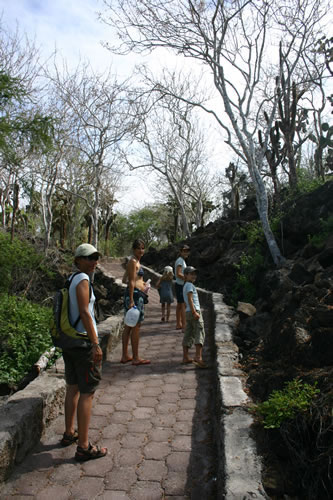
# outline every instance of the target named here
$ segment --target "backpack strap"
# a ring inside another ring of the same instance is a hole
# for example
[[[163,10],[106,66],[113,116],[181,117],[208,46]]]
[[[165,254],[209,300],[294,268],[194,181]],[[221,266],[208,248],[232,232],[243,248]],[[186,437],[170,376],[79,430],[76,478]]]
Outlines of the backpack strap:
[[[67,278],[65,285],[65,287],[69,289],[73,279],[76,275],[81,274],[81,271],[77,271],[69,278]],[[88,275],[89,279],[89,302],[92,294],[92,285],[90,279],[90,278]],[[73,324],[73,328],[75,328],[80,320],[80,314]],[[69,304],[70,302],[70,296],[69,298]]]

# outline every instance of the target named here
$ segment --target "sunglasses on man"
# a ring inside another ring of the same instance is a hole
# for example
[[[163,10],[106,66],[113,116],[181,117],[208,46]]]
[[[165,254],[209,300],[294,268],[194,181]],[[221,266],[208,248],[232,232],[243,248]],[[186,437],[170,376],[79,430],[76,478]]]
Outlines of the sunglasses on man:
[[[84,258],[90,261],[98,261],[99,259],[99,255],[97,254],[91,254],[93,255],[85,256]]]

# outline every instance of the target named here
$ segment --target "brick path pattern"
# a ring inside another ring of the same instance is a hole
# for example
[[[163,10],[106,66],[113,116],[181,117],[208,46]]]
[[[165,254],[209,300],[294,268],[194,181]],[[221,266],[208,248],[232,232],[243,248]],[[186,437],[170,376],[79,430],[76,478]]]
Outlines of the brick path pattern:
[[[92,442],[108,447],[109,452],[107,457],[80,464],[74,460],[75,446],[63,448],[59,444],[63,431],[63,415],[59,416],[51,425],[43,439],[21,464],[15,468],[11,477],[0,489],[0,498],[34,498],[39,500],[86,499],[122,500],[201,499],[213,500],[220,497],[216,490],[216,476],[217,462],[213,431],[212,409],[214,388],[213,369],[200,370],[193,365],[182,365],[182,334],[175,329],[175,302],[172,306],[170,323],[162,323],[158,292],[152,288],[146,311],[146,317],[141,329],[140,356],[151,360],[151,365],[141,366],[123,365],[119,362],[121,357],[121,344],[115,348],[110,358],[103,365],[103,377],[94,399],[90,438]],[[108,263],[103,266],[112,276],[121,277],[123,272],[118,263]],[[204,347],[204,359],[212,363],[209,349]]]

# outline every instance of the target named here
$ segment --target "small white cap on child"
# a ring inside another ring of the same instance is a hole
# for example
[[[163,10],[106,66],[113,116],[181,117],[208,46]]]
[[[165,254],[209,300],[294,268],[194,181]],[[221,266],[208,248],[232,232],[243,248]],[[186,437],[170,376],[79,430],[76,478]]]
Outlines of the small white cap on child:
[[[169,272],[173,272],[173,270],[171,266],[165,266],[164,271],[164,272],[169,273]]]

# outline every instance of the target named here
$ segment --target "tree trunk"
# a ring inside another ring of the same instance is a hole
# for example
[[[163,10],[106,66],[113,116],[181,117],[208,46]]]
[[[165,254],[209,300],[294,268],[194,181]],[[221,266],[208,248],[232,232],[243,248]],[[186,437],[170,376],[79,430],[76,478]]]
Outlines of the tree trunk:
[[[261,221],[265,238],[275,265],[278,267],[280,267],[286,259],[283,257],[277,244],[273,233],[270,227],[268,216],[268,201],[267,194],[264,183],[257,167],[257,165],[252,163],[252,164],[249,168],[255,189],[258,213]]]
[[[65,248],[66,232],[66,222],[63,220],[61,220],[60,225],[60,245],[63,250]]]
[[[296,168],[295,157],[292,143],[289,142],[287,138],[286,137],[287,145],[287,153],[288,159],[289,173],[289,185],[291,189],[292,190],[296,190],[297,186],[297,173]]]
[[[13,210],[12,214],[11,231],[11,242],[13,242],[15,230],[15,226],[16,214],[18,209],[19,203],[19,185],[15,182],[14,186],[13,199]]]
[[[108,219],[105,226],[105,232],[104,249],[104,253],[107,257],[109,253],[107,245],[108,243],[110,232],[110,228],[114,218],[113,214],[111,214],[111,215]]]

